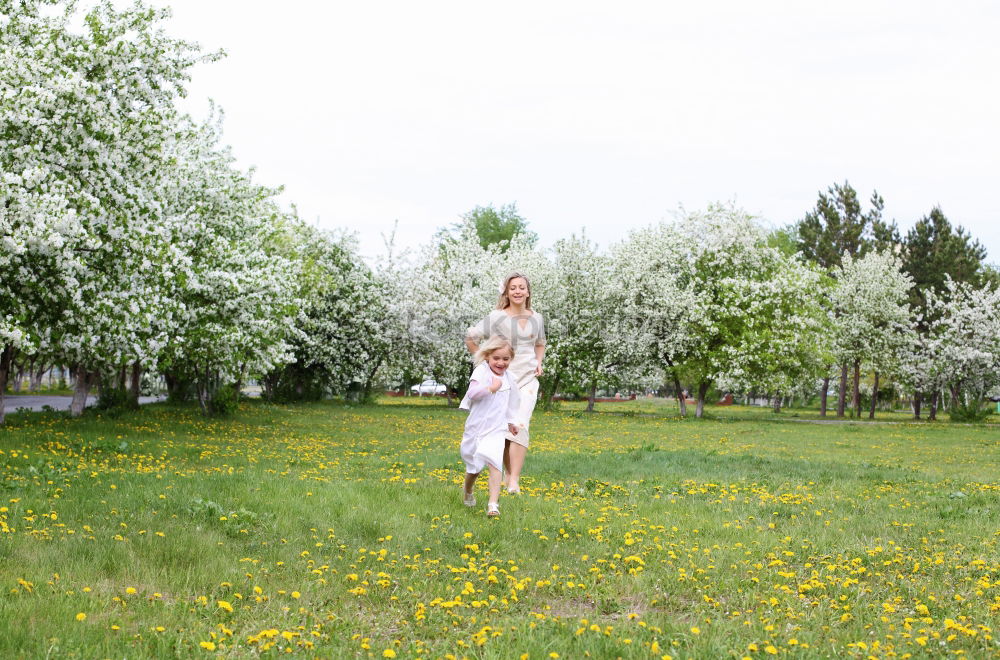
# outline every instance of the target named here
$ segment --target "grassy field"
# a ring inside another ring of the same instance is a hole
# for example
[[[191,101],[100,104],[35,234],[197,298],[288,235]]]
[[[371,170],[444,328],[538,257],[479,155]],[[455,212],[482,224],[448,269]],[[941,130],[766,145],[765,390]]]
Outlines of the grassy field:
[[[14,414],[0,431],[0,588],[0,658],[247,657],[293,654],[309,657],[629,658],[904,657],[1000,657],[1000,438],[995,427],[939,424],[825,425],[775,421],[748,409],[713,409],[715,420],[679,420],[657,403],[607,404],[589,416],[567,403],[558,412],[536,415],[521,496],[502,496],[500,520],[461,505],[457,447],[465,415],[436,401],[403,399],[367,408],[328,403],[284,408],[246,402],[233,420],[204,420],[195,410],[157,405],[114,419]]]

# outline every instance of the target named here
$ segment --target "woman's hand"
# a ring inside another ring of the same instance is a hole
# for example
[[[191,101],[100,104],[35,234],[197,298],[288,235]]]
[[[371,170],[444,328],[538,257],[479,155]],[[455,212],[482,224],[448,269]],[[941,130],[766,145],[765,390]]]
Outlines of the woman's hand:
[[[542,365],[539,363],[535,368],[535,373],[536,377],[538,377],[542,376],[543,372]]]
[[[517,435],[519,431],[519,427],[517,425],[510,423],[508,423],[508,429],[511,434],[516,436]]]

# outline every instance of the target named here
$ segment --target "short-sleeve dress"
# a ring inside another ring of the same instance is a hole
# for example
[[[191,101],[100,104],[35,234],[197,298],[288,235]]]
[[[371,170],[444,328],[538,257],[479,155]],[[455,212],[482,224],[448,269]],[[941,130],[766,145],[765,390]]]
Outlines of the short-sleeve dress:
[[[507,434],[506,439],[528,447],[530,438],[529,427],[532,414],[537,400],[539,386],[535,371],[538,365],[535,353],[535,346],[544,345],[546,340],[543,317],[539,312],[531,311],[523,315],[513,316],[503,310],[495,309],[478,323],[468,329],[466,337],[480,344],[492,335],[500,335],[510,342],[514,350],[514,355],[507,372],[516,380],[520,393],[520,404],[517,424],[520,430],[517,435]],[[525,321],[522,328],[520,321]]]

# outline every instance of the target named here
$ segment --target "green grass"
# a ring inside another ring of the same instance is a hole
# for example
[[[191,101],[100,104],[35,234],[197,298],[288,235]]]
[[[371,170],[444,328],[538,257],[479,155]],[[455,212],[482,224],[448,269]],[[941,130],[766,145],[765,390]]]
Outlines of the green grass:
[[[250,657],[291,653],[313,657],[521,657],[767,657],[773,653],[805,657],[934,657],[960,651],[971,657],[1000,657],[994,631],[1000,623],[1000,443],[994,427],[939,424],[821,425],[772,420],[748,409],[712,409],[713,420],[679,420],[657,401],[605,404],[589,415],[565,404],[559,412],[536,414],[521,496],[503,496],[499,521],[460,505],[462,468],[456,452],[465,415],[440,401],[403,399],[368,407],[323,404],[282,407],[247,402],[232,420],[203,419],[194,409],[157,405],[112,420],[92,415],[75,421],[56,414],[12,414],[0,432],[0,589],[1,657]]]
[[[26,384],[19,392],[15,392],[9,387],[5,393],[5,397],[32,396],[72,396],[74,393],[73,388],[65,387],[43,385],[38,391],[29,391]]]
[[[705,418],[723,421],[743,420],[774,421],[811,421],[829,423],[857,423],[861,424],[880,423],[934,423],[927,420],[928,408],[925,403],[921,420],[914,420],[910,409],[877,410],[873,421],[868,418],[868,408],[863,409],[861,418],[852,418],[850,408],[844,418],[836,418],[836,399],[831,397],[827,415],[820,416],[818,406],[799,406],[784,408],[778,413],[774,413],[771,407],[737,405],[723,406],[708,404],[705,408]],[[679,408],[673,398],[643,397],[632,400],[595,402],[595,412],[625,415],[650,415],[670,417],[679,417]],[[449,405],[444,397],[383,397],[379,402],[386,405],[399,405],[441,407]],[[552,409],[559,412],[585,412],[587,405],[587,400],[573,401],[558,401]],[[948,411],[941,410],[938,414],[937,422],[949,422]],[[994,414],[987,418],[986,423],[1000,424],[1000,415]],[[694,416],[695,404],[687,404],[688,416]],[[453,400],[452,405],[457,405],[457,400]],[[994,404],[985,404],[992,408]]]

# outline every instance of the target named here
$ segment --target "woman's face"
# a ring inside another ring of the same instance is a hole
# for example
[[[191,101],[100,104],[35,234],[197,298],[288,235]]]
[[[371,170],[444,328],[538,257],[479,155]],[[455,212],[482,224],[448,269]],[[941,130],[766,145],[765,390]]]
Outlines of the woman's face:
[[[498,375],[502,375],[508,367],[512,358],[510,350],[506,348],[502,348],[495,351],[487,357],[487,362],[491,370]]]
[[[510,280],[507,287],[507,291],[508,299],[511,304],[520,306],[524,304],[528,297],[528,285],[526,280],[522,277],[517,277]]]

